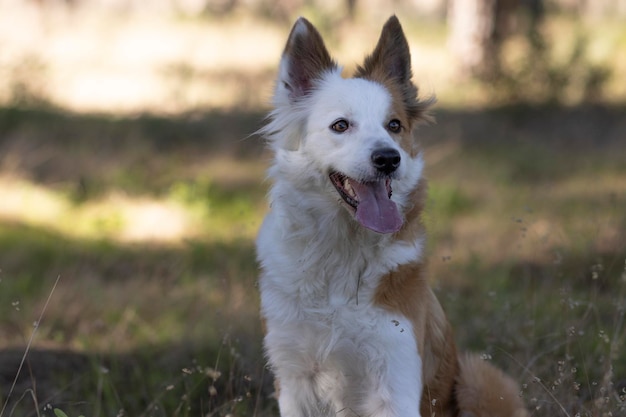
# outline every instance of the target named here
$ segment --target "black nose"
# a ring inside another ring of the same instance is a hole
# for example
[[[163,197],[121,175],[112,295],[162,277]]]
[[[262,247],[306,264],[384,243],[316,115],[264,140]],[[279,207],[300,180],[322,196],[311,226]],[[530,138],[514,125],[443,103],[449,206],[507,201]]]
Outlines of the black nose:
[[[374,150],[371,155],[371,160],[375,168],[380,172],[388,175],[392,173],[400,166],[401,158],[400,153],[396,150],[392,148],[379,148],[381,149]]]

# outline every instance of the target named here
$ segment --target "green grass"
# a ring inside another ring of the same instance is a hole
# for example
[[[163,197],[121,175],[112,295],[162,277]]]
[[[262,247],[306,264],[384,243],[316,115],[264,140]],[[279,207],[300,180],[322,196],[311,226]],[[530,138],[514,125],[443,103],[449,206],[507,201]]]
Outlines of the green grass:
[[[623,146],[606,138],[624,130],[620,121],[609,122],[604,134],[592,133],[604,116],[616,115],[621,111],[595,108],[564,109],[563,108],[512,108],[466,114],[443,111],[440,116],[437,137],[425,146],[426,160],[431,153],[434,162],[426,170],[433,184],[427,223],[431,256],[430,269],[440,297],[462,344],[485,354],[523,382],[523,395],[535,415],[620,415],[625,412],[626,360],[624,354],[626,295],[626,173],[622,164]]]
[[[71,416],[131,415],[135,416],[274,415],[271,380],[262,355],[253,237],[266,209],[263,170],[268,159],[258,139],[232,141],[256,129],[260,114],[205,114],[195,123],[186,118],[112,118],[50,111],[0,110],[3,147],[10,150],[14,163],[0,165],[6,197],[22,196],[23,211],[11,211],[0,219],[0,366],[3,404],[36,319],[49,295],[51,299],[4,416],[53,415],[56,407]],[[511,108],[468,112],[438,109],[438,125],[422,128],[421,134],[431,189],[425,219],[429,233],[428,262],[433,284],[453,324],[461,347],[479,352],[511,373],[523,385],[522,394],[536,416],[623,414],[626,375],[624,312],[626,308],[626,167],[619,161],[624,153],[622,107],[583,107],[579,108]],[[195,226],[172,240],[126,239],[126,205],[143,200],[166,206],[173,204]],[[603,133],[589,138],[597,126],[603,126]],[[56,277],[61,276],[57,289],[50,295]]]
[[[0,129],[6,139],[2,144],[16,163],[8,165],[9,157],[3,158],[4,197],[19,209],[5,211],[0,221],[0,366],[2,381],[12,381],[35,320],[58,275],[60,280],[39,328],[34,345],[5,415],[52,415],[55,406],[69,415],[117,415],[122,409],[127,415],[200,415],[253,409],[268,396],[269,384],[263,382],[264,364],[261,358],[256,283],[257,268],[251,240],[265,210],[263,175],[265,166],[259,142],[239,140],[253,130],[261,115],[207,114],[198,121],[152,117],[117,119],[105,116],[78,116],[54,110],[24,110],[11,108],[0,110]],[[172,206],[195,227],[174,240],[127,239],[120,234],[128,225],[133,206],[145,201],[161,206]],[[0,388],[2,404],[9,389],[8,382]],[[29,389],[33,390],[40,404],[34,404]]]

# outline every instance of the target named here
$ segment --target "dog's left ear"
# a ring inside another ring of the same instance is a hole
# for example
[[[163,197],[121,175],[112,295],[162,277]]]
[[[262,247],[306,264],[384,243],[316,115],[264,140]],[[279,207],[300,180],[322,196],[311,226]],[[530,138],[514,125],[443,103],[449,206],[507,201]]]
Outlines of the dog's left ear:
[[[372,54],[365,58],[364,65],[358,67],[356,75],[358,77],[384,79],[389,79],[402,84],[410,83],[412,75],[411,68],[411,60],[409,46],[397,16],[391,16],[383,27],[379,40]]]

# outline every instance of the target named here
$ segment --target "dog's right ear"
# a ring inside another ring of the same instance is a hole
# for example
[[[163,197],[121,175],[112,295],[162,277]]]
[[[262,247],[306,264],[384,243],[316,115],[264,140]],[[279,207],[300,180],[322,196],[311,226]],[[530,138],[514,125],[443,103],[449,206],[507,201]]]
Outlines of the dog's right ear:
[[[336,63],[332,60],[318,31],[309,21],[304,18],[300,17],[294,25],[291,31],[281,59],[276,95],[285,95],[289,102],[294,102],[308,94],[314,86],[315,80],[319,79],[324,72],[337,68]]]

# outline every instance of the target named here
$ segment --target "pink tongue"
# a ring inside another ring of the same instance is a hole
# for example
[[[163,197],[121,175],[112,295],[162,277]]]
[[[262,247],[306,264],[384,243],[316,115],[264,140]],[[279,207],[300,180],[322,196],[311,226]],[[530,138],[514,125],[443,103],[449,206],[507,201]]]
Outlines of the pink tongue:
[[[359,202],[356,212],[356,218],[359,223],[365,227],[379,233],[392,233],[398,231],[402,225],[402,220],[396,204],[389,198],[384,179],[376,182],[362,183],[350,180],[350,184],[355,192]]]

